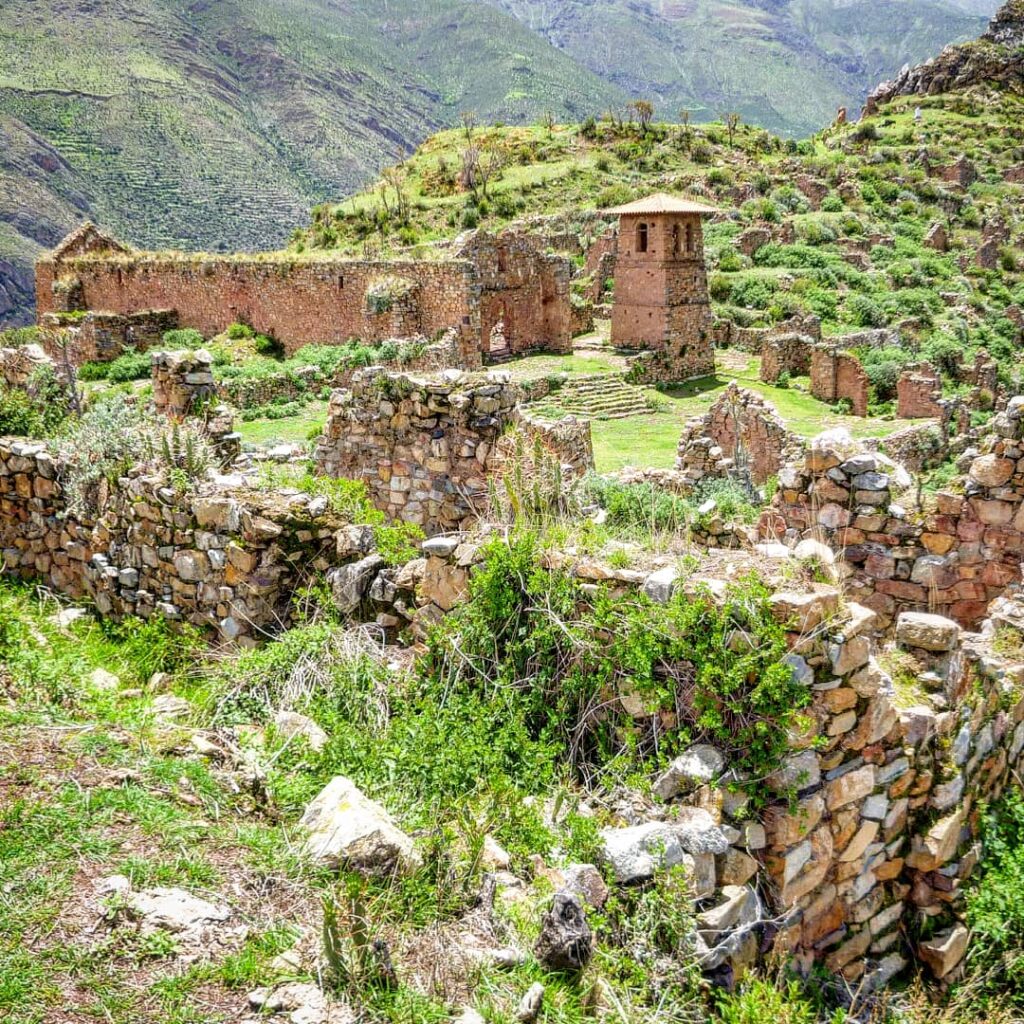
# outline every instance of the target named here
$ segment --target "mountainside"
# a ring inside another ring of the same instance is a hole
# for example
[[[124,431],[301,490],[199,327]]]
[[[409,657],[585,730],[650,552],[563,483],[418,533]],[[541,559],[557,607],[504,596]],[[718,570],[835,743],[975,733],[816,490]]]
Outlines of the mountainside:
[[[621,0],[141,0],[4,0],[0,29],[0,325],[26,321],[32,312],[32,260],[86,216],[140,246],[233,249],[277,246],[315,202],[345,194],[435,130],[457,122],[461,110],[476,110],[480,121],[531,122],[548,109],[557,120],[576,121],[639,96],[650,97],[667,118],[686,105],[700,121],[734,109],[750,121],[788,132],[807,132],[830,120],[838,104],[858,103],[870,84],[951,41],[976,35],[982,23],[970,13],[994,0],[892,0],[888,2],[663,0],[643,3]]]
[[[197,0],[115,0],[104,3],[14,1],[4,3],[0,34],[0,324],[24,316],[28,309],[33,255],[87,215],[141,245],[236,249],[277,245],[316,200],[345,193],[435,129],[471,108],[487,119],[534,119],[549,106],[557,118],[575,120],[594,107],[622,102],[624,96],[494,8],[462,0],[426,4],[363,0]]]
[[[583,64],[634,95],[650,97],[673,119],[681,107],[690,109],[700,121],[734,110],[751,122],[785,134],[809,134],[830,121],[839,106],[859,106],[867,91],[902,65],[929,57],[951,41],[975,38],[998,5],[998,0],[954,2],[927,0],[638,0],[491,0]]]

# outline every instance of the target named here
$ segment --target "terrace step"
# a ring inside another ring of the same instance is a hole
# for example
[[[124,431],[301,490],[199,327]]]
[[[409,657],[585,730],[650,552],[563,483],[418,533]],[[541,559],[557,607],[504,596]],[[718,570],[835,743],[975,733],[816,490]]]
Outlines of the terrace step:
[[[569,414],[588,419],[613,419],[633,417],[648,414],[651,410],[644,392],[639,388],[626,382],[621,374],[597,374],[571,378],[545,400],[545,404],[554,405]]]

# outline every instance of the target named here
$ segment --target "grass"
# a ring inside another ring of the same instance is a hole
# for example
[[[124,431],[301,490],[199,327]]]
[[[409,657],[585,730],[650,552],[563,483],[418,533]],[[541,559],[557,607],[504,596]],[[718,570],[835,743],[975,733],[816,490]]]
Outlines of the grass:
[[[314,431],[320,433],[326,421],[328,403],[324,401],[312,401],[303,407],[299,415],[278,419],[265,418],[239,422],[237,428],[242,437],[243,443],[262,447],[277,444],[306,442]]]

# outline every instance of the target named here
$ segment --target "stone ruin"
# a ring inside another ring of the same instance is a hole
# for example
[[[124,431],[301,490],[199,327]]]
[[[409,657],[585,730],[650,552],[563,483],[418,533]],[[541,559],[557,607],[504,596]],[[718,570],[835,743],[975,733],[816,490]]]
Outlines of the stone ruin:
[[[924,362],[905,369],[900,375],[897,385],[897,416],[902,419],[935,418],[945,420],[947,412],[946,407],[942,400],[942,380],[937,370],[928,363]]]
[[[453,371],[430,377],[415,377],[374,368],[356,373],[348,390],[338,390],[332,394],[327,425],[315,451],[318,471],[330,476],[364,481],[374,504],[392,518],[420,525],[429,535],[459,529],[469,524],[488,508],[490,478],[508,457],[500,442],[513,427],[540,441],[570,476],[579,476],[594,467],[589,422],[569,417],[554,425],[532,419],[518,407],[518,391],[506,373],[468,375]]]
[[[827,342],[797,331],[778,332],[773,330],[762,338],[760,350],[761,360],[760,378],[767,383],[777,383],[783,373],[793,376],[809,376],[811,396],[830,405],[844,400],[849,403],[851,414],[860,417],[868,416],[869,381],[858,359],[836,341]]]
[[[731,384],[705,415],[689,420],[678,443],[676,469],[686,483],[693,485],[706,477],[732,477],[752,486],[762,486],[802,451],[803,442],[789,430],[772,406],[753,392]]]
[[[846,577],[846,593],[878,614],[884,629],[904,610],[938,611],[971,628],[983,619],[990,602],[1021,581],[1021,557],[1024,552],[1024,398],[1016,398],[993,420],[994,434],[978,449],[968,450],[962,457],[967,474],[963,493],[938,492],[935,512],[911,513],[911,479],[905,470],[880,453],[869,452],[846,436],[826,434],[815,440],[802,462],[786,466],[779,475],[779,490],[771,507],[762,517],[762,534],[774,537],[813,538],[831,546]]]

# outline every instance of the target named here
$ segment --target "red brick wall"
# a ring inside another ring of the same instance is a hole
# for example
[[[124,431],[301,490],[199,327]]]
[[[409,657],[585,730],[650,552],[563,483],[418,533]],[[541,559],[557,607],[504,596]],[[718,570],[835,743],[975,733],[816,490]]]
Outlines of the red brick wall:
[[[938,372],[927,364],[903,372],[897,384],[897,416],[902,419],[943,417],[944,411],[938,401],[942,395],[942,383]]]
[[[53,282],[55,274],[77,276],[82,284],[85,308],[124,314],[155,308],[177,309],[182,326],[194,327],[210,337],[236,321],[246,321],[259,331],[274,334],[290,353],[307,343],[342,343],[353,337],[379,341],[393,333],[394,316],[367,313],[364,293],[371,282],[390,275],[406,278],[419,284],[419,330],[429,336],[454,326],[461,331],[464,353],[469,365],[479,364],[479,313],[472,286],[472,265],[463,261],[400,263],[349,261],[310,261],[183,258],[85,257],[54,263],[46,261],[37,264],[37,310],[40,317],[54,310]]]

